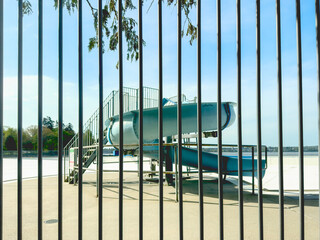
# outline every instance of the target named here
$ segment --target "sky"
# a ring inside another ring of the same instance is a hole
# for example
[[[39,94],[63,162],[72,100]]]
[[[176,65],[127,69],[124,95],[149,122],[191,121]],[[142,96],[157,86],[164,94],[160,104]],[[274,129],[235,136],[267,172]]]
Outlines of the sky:
[[[261,1],[261,51],[262,121],[262,145],[277,146],[278,139],[277,90],[276,32],[275,1]],[[296,146],[298,142],[298,100],[295,2],[291,0],[282,0],[281,5],[283,102],[284,146]],[[257,144],[256,92],[256,20],[255,1],[243,0],[241,4],[242,68],[242,122],[243,144]],[[301,6],[303,87],[304,145],[318,145],[317,122],[317,68],[315,26],[315,10],[313,1],[303,1]],[[23,23],[23,128],[37,124],[37,77],[38,59],[37,0],[32,0],[33,14],[24,17]],[[17,1],[4,0],[4,126],[17,127]],[[44,4],[44,38],[43,42],[44,54],[44,105],[43,114],[57,120],[58,113],[58,13],[53,6],[54,0],[46,0]],[[77,131],[78,102],[77,29],[77,12],[69,15],[65,9],[63,28],[63,65],[63,98],[64,102],[63,117],[65,123],[72,123]],[[207,102],[217,102],[217,56],[216,1],[202,0],[202,101]],[[236,21],[236,0],[223,0],[221,4],[222,64],[222,101],[237,102]],[[89,38],[94,36],[93,19],[89,8],[84,0],[83,17],[83,41],[84,121],[88,119],[98,107],[98,49],[89,52],[87,47]],[[177,7],[163,5],[163,67],[164,97],[177,96]],[[158,88],[158,62],[157,5],[155,0],[148,11],[152,0],[146,0],[143,10],[143,35],[146,45],[143,50],[143,72],[144,86]],[[182,91],[190,100],[197,96],[196,40],[191,47],[188,38],[183,38],[182,43]],[[105,98],[113,90],[118,90],[118,71],[115,66],[118,60],[118,52],[106,51],[103,58],[104,84],[104,94]],[[139,79],[138,63],[124,60],[124,86],[137,88]],[[237,122],[223,132],[223,144],[237,144]],[[190,18],[196,24],[196,8],[191,8]],[[129,14],[137,19],[138,11],[134,10]],[[95,8],[98,1],[91,1]],[[213,143],[216,139],[203,141]],[[135,5],[139,1],[133,1]]]

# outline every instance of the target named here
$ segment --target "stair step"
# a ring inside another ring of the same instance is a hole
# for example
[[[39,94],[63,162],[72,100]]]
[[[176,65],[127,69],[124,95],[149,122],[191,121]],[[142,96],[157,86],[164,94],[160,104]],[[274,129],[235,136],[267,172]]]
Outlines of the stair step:
[[[88,149],[87,152],[92,152],[96,150],[97,149]]]

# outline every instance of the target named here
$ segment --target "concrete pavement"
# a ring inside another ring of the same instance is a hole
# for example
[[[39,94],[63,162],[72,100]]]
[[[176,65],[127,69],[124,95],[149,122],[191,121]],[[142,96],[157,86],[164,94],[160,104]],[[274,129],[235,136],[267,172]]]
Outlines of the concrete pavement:
[[[118,173],[105,173],[103,189],[104,220],[103,222],[105,239],[118,239]],[[124,173],[124,239],[138,239],[138,177],[136,173]],[[98,212],[98,200],[96,196],[95,174],[89,173],[84,175],[83,194],[83,239],[97,239],[98,224],[97,220]],[[219,233],[219,215],[218,186],[216,180],[208,175],[204,177],[204,195],[205,239],[218,239]],[[197,179],[195,174],[193,179],[185,180],[183,185],[184,193],[184,233],[185,239],[199,239],[198,200]],[[43,178],[43,220],[50,222],[43,223],[44,239],[57,239],[57,198],[57,177]],[[23,180],[23,240],[36,239],[37,233],[37,179]],[[144,239],[158,239],[158,205],[158,192],[159,188],[157,183],[144,182]],[[78,190],[77,186],[66,183],[63,186],[63,233],[64,239],[77,239],[77,196]],[[237,186],[227,182],[224,186],[224,209],[225,239],[238,239],[239,226],[238,215]],[[164,233],[165,239],[178,239],[179,234],[178,227],[179,205],[175,201],[175,187],[164,185]],[[4,184],[4,240],[16,239],[16,199],[16,182]],[[264,195],[264,217],[265,239],[279,239],[279,222],[278,195]],[[257,196],[244,191],[245,239],[258,239],[258,213]],[[297,197],[285,197],[285,239],[299,239],[299,210]],[[318,203],[317,199],[308,198],[305,202],[305,213],[306,239],[319,239]]]

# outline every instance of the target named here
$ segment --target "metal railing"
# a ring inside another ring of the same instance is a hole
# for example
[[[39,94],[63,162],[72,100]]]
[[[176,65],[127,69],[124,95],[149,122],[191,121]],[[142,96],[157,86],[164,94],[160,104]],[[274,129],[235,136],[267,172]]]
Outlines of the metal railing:
[[[89,146],[93,145],[98,144],[98,140],[99,130],[98,126],[99,116],[99,109],[97,109],[87,121],[83,126],[83,131],[78,131],[83,133],[82,142],[81,146]],[[104,122],[111,117],[118,115],[119,104],[118,101],[119,96],[119,92],[114,90],[107,97],[103,102],[103,122]],[[124,104],[124,112],[138,110],[138,101],[139,103],[138,89],[123,87],[125,99]],[[64,180],[67,181],[66,174],[68,171],[68,158],[70,149],[79,146],[79,134],[75,134],[72,138],[66,145],[63,150],[64,162]],[[153,88],[147,87],[143,87],[144,96],[148,96],[144,100],[145,105],[151,108],[156,107],[158,103],[157,94],[158,90]],[[83,154],[86,154],[84,151]],[[78,155],[82,156],[82,154]]]
[[[123,170],[122,172],[134,173],[138,173],[139,175],[150,174],[158,174],[160,180],[161,173],[165,175],[175,175],[175,186],[179,186],[179,181],[178,175],[179,175],[177,154],[178,144],[176,143],[167,143],[161,145],[164,147],[168,147],[172,146],[174,149],[174,157],[173,162],[175,163],[175,167],[174,171],[163,171],[163,166],[161,169],[161,163],[159,160],[159,170],[143,170],[141,173],[141,168],[139,164],[139,170]],[[247,149],[251,149],[250,154],[252,161],[252,170],[244,170],[251,173],[251,186],[252,184],[251,193],[255,195],[255,173],[256,171],[254,166],[255,150],[256,145],[242,145],[242,148]],[[69,158],[69,165],[71,160],[74,161],[74,172],[78,173],[85,170],[86,171],[96,172],[97,177],[98,175],[98,163],[96,169],[85,167],[80,168],[81,163],[77,162],[77,160],[80,155],[79,153],[73,156],[74,159]],[[266,170],[268,166],[267,154],[268,150],[266,145],[261,145],[264,150],[265,166],[262,170]],[[195,169],[191,170],[188,166],[186,171],[182,171],[182,174],[199,174],[200,171]],[[141,162],[140,158],[137,158],[137,160],[124,160],[123,163],[136,163],[140,164]],[[119,169],[104,169],[103,172],[114,173],[119,173]],[[226,149],[230,148],[234,148],[238,146],[234,144],[223,144],[222,147]],[[187,147],[197,147],[197,144],[183,143],[182,146]],[[218,144],[203,144],[203,147],[211,147],[218,148]],[[179,191],[178,187],[175,187],[176,198],[176,202],[179,202]],[[82,148],[85,149],[97,150],[97,145],[93,146],[88,146]],[[119,162],[117,161],[109,161],[104,159],[103,162],[105,164],[114,164]],[[229,171],[225,170],[221,173],[224,175],[225,180],[227,173],[236,172],[239,171]],[[104,145],[104,149],[108,148],[119,147],[118,145]],[[97,192],[98,197],[98,185],[99,187],[98,176],[97,178],[96,184]],[[202,173],[215,173],[215,171],[206,170]],[[111,157],[115,157],[113,154],[109,155],[104,154],[105,158]],[[144,146],[157,146],[157,144],[144,144]],[[135,147],[139,148],[139,145],[123,145],[126,146]],[[74,147],[74,151],[79,151],[80,147]],[[142,163],[151,161],[149,160],[144,160],[143,158]],[[207,152],[204,148],[202,152]],[[74,185],[76,185],[76,181],[73,181]]]
[[[84,145],[89,146],[97,142],[98,136],[98,125],[97,125],[99,117],[99,109],[97,109],[87,121],[83,126],[84,140]],[[118,101],[119,95],[118,91],[113,90],[103,102],[103,119],[104,123],[110,117],[118,115]],[[138,110],[138,101],[139,99],[137,93],[138,89],[124,87],[124,94],[125,98],[124,105],[124,112],[126,112],[134,110]],[[144,87],[144,93],[149,97],[144,99],[144,104],[150,107],[157,107],[157,98],[156,100],[157,93],[157,89],[152,88],[148,87]],[[78,138],[79,140],[78,134],[75,134],[71,140],[67,144],[64,148],[64,151],[72,147],[76,147],[78,143]]]
[[[64,180],[69,182],[73,181],[76,182],[78,177],[72,169],[70,172],[70,149],[80,149],[77,154],[80,160],[82,158],[82,163],[86,165],[86,160],[90,159],[91,163],[96,157],[96,151],[91,151],[91,147],[95,148],[98,144],[98,129],[97,124],[99,117],[99,109],[97,109],[85,124],[84,127],[84,131],[82,131],[82,144],[79,144],[79,134],[75,134],[73,138],[68,142],[64,148]],[[104,101],[103,116],[103,122],[112,117],[117,115],[118,103],[117,101],[118,97],[118,91],[112,91]],[[129,111],[138,110],[138,103],[139,97],[137,93],[138,89],[124,87],[124,92],[126,97],[126,101],[124,113]],[[143,87],[144,95],[148,98],[144,98],[143,102],[151,108],[156,106],[158,100],[156,97],[157,93],[157,89],[147,87]],[[84,148],[78,148],[78,145],[82,145]],[[106,135],[103,135],[105,142]],[[94,155],[92,160],[91,157],[92,155]],[[72,175],[72,179],[70,178]]]
[[[82,126],[83,111],[82,76],[82,0],[78,0],[78,35],[79,55],[78,59],[79,73],[79,136],[74,137],[67,147],[76,146],[83,156],[83,147],[93,141],[98,142],[99,149],[98,156],[98,182],[103,183],[103,146],[104,116],[120,115],[119,172],[119,239],[123,239],[123,113],[128,109],[140,109],[139,172],[139,239],[143,239],[143,171],[143,117],[142,113],[143,109],[149,107],[147,102],[140,101],[133,106],[130,99],[133,93],[135,98],[144,99],[143,82],[143,63],[142,0],[138,0],[139,21],[139,90],[128,94],[128,104],[126,104],[127,91],[123,86],[123,61],[122,34],[118,34],[119,68],[119,90],[111,97],[104,102],[103,91],[103,45],[102,0],[98,0],[98,12],[99,108],[84,126]],[[58,239],[62,239],[63,227],[63,193],[62,189],[63,177],[63,107],[63,0],[58,0],[58,85],[58,126],[59,132],[58,147]],[[17,238],[21,240],[23,236],[22,221],[22,123],[23,103],[22,99],[23,83],[23,0],[18,0],[18,108],[17,112],[18,117],[17,198]],[[43,0],[38,0],[38,35],[39,39],[38,46],[38,149],[38,239],[42,239],[43,235],[43,204],[42,200],[43,194],[42,176],[43,172],[42,148],[43,70]],[[300,0],[296,0],[297,58],[298,105],[299,139],[299,196],[300,218],[300,240],[305,238],[304,186],[303,117],[303,107],[302,88],[303,82],[302,73]],[[278,97],[279,179],[279,205],[280,215],[279,238],[284,240],[284,196],[283,173],[283,151],[282,86],[281,47],[280,0],[276,0],[276,29]],[[256,25],[257,113],[258,189],[259,227],[259,239],[264,239],[262,176],[261,111],[261,77],[260,0],[256,0]],[[219,225],[219,238],[224,240],[224,206],[222,160],[221,104],[221,0],[216,0],[217,32],[217,94],[218,112],[217,116],[218,128],[218,159]],[[184,222],[182,164],[181,158],[182,138],[181,129],[182,125],[181,116],[182,93],[181,88],[182,79],[181,18],[182,0],[177,0],[177,58],[178,86],[177,95],[178,123],[177,142],[179,191],[179,238],[184,239]],[[237,103],[239,176],[238,180],[239,230],[239,239],[244,239],[243,204],[242,147],[241,94],[241,1],[236,0],[237,60]],[[199,152],[198,158],[199,198],[199,239],[205,239],[204,232],[203,197],[202,145],[201,136],[202,131],[201,120],[201,82],[201,37],[202,33],[201,0],[197,0],[197,61],[198,137],[197,145]],[[3,0],[0,0],[0,238],[3,238],[3,172],[3,85],[3,17],[4,13]],[[163,122],[162,113],[163,84],[162,13],[162,1],[158,1],[158,30],[159,84],[158,101],[151,102],[159,107],[159,138],[162,139]],[[164,238],[163,222],[164,218],[163,205],[163,142],[159,141],[160,176],[159,187],[159,240]],[[315,0],[316,22],[316,28],[318,84],[318,94],[320,90],[320,23],[319,0]],[[103,239],[103,203],[102,184],[98,185],[98,235],[99,239]],[[82,178],[79,178],[78,214],[78,238],[82,240]],[[122,32],[122,1],[118,1],[119,32]],[[320,96],[318,95],[318,128],[320,148]],[[82,136],[86,136],[86,130],[90,130],[86,138],[82,140]]]

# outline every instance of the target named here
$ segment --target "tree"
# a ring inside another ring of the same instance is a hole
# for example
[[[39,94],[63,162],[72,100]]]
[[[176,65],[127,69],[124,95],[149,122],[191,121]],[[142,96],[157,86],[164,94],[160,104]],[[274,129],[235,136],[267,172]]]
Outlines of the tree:
[[[3,139],[4,143],[4,150],[16,150],[17,148],[17,130],[13,128],[7,128],[7,129],[3,131],[4,135]]]
[[[73,127],[71,123],[68,123],[66,127],[64,128],[63,133],[63,146],[65,147],[67,144],[73,137],[75,134],[75,130],[74,132]]]
[[[38,128],[37,126],[31,126],[29,127],[23,131],[23,149],[28,150],[36,150],[37,148],[37,138],[38,132],[37,134]]]
[[[50,118],[52,117],[46,116],[48,117],[43,118],[43,126],[49,128],[47,129],[53,130],[54,126],[54,121]]]
[[[24,130],[22,134],[22,146],[24,150],[35,150],[35,148],[34,143],[33,143],[31,134],[26,130]]]
[[[58,126],[54,125],[55,121],[52,120],[50,116],[43,119],[43,129],[42,133],[43,139],[43,150],[58,150]],[[22,146],[24,150],[36,150],[38,143],[38,126],[31,126],[24,130],[23,129],[22,138]],[[13,128],[8,128],[3,131],[3,136],[4,150],[17,150],[17,130]],[[75,132],[71,123],[68,123],[66,127],[63,130],[63,147],[72,139],[75,134]]]
[[[70,123],[68,123],[66,127],[65,126],[64,131],[68,132],[69,133],[74,135],[75,133],[73,129],[73,125]]]
[[[57,150],[58,146],[57,144],[58,142],[58,134],[56,130],[54,129],[52,130],[46,127],[43,127],[43,146],[44,150]]]
[[[5,140],[4,145],[5,149],[8,150],[17,150],[17,144],[13,136],[9,135]]]
[[[122,8],[123,17],[122,15],[123,30],[127,44],[127,60],[138,60],[139,56],[138,42],[139,38],[136,31],[137,21],[130,16],[129,12],[137,8],[136,7],[131,0],[125,0]],[[118,44],[118,12],[117,8],[118,0],[107,0],[102,10],[102,26],[104,35],[108,41],[107,48],[112,51],[116,51]],[[182,10],[185,15],[185,19],[182,31],[182,36],[188,36],[191,46],[197,35],[197,27],[194,25],[189,17],[190,11],[196,4],[196,0],[182,0],[181,4]],[[98,46],[98,9],[93,4],[94,0],[86,0],[86,2],[90,8],[93,18],[93,24],[96,34],[90,38],[88,47],[89,51]],[[70,14],[77,10],[78,0],[62,0],[63,5]],[[23,5],[25,14],[32,14],[32,7],[29,0],[24,0]],[[168,6],[176,5],[176,1],[172,0],[166,0]],[[58,0],[54,0],[54,5],[56,9],[58,6]],[[152,0],[148,8],[150,8],[154,2],[154,0]],[[103,47],[107,46],[103,40]],[[144,40],[142,44],[145,44]]]

